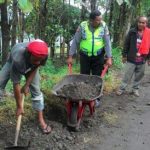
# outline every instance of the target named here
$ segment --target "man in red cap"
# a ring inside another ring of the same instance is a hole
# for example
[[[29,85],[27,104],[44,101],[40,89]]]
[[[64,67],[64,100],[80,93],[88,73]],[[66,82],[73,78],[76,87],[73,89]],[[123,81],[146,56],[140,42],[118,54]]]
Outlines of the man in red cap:
[[[19,115],[24,113],[24,111],[22,105],[22,93],[26,95],[29,91],[30,89],[32,100],[32,106],[38,113],[38,119],[43,133],[47,134],[51,132],[51,127],[47,125],[44,119],[43,114],[44,104],[44,100],[42,92],[40,90],[40,81],[39,83],[40,78],[39,73],[39,69],[38,71],[39,66],[44,65],[47,59],[48,55],[48,49],[47,44],[43,41],[38,39],[28,43],[19,43],[14,46],[6,63],[3,67],[0,73],[0,95],[1,97],[3,93],[7,83],[10,78],[13,82],[14,94],[16,101],[17,106],[16,115],[19,116]],[[24,75],[26,79],[26,81],[23,87],[20,86],[20,83],[22,75]]]

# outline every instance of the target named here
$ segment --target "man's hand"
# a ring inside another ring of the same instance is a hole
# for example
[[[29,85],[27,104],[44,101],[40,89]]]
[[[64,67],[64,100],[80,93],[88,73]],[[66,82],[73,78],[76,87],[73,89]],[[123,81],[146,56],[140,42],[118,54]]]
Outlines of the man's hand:
[[[24,114],[24,109],[22,107],[18,107],[16,110],[16,116],[18,116]]]
[[[126,63],[127,62],[127,58],[126,57],[122,57],[122,63]]]
[[[21,88],[21,93],[25,93],[23,94],[28,95],[29,91],[29,86],[25,85]]]
[[[69,56],[68,60],[67,58],[67,63],[70,64],[74,63],[73,62],[73,60],[72,56]]]
[[[112,66],[112,58],[107,58],[106,63],[107,66],[108,64],[108,67]]]

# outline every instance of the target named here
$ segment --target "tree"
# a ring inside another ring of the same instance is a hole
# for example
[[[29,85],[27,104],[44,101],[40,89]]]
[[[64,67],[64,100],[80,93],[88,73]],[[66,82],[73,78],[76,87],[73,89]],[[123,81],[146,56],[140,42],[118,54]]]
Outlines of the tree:
[[[131,26],[135,21],[137,17],[137,16],[141,14],[141,7],[142,3],[141,0],[120,1],[118,0],[114,2],[113,7],[113,20],[111,24],[111,29],[113,32],[113,44],[116,46],[123,46],[123,42],[125,37]]]
[[[86,9],[85,5],[82,5],[86,3],[86,0],[82,0],[82,4],[81,15],[81,20],[85,20],[86,19],[87,7]]]
[[[1,17],[1,23],[2,39],[2,65],[4,65],[8,56],[9,47],[10,39],[10,26],[8,22],[7,11],[7,0],[5,0],[5,2],[1,4],[0,3]]]
[[[13,11],[13,18],[12,16],[13,20],[12,18],[12,24],[11,37],[11,47],[16,44],[16,35],[17,37],[16,33],[17,29],[16,31],[17,27],[17,23],[18,19],[17,14],[17,8],[18,10],[17,5],[17,0],[13,0],[13,9],[12,7]]]
[[[95,10],[97,7],[96,8],[97,0],[90,0],[91,7],[91,11]]]
[[[51,57],[55,56],[54,55],[55,47],[55,40],[58,35],[63,35],[65,38],[65,42],[68,44],[75,32],[78,25],[79,25],[80,19],[80,10],[77,8],[72,7],[74,6],[69,6],[68,4],[64,4],[63,6],[63,1],[61,0],[47,0],[47,3],[45,0],[45,3],[38,3],[38,5],[34,5],[34,9],[33,10],[26,18],[26,22],[25,26],[27,34],[32,33],[37,37],[37,34],[39,38],[45,39],[46,42],[50,45],[51,49]],[[45,10],[41,11],[43,9],[39,9],[39,7],[43,8]],[[44,13],[43,12],[47,14],[45,15],[40,13]],[[39,19],[39,13],[41,17]],[[39,22],[40,19],[40,24]],[[34,23],[34,27],[33,25]]]

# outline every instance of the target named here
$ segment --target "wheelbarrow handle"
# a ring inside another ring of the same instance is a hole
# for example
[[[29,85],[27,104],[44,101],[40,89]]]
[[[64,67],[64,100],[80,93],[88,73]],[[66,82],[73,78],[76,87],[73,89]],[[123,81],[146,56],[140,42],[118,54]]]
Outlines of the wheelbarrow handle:
[[[103,78],[105,75],[109,67],[107,66],[109,65],[104,65],[104,69],[103,69],[100,77]]]
[[[18,139],[21,125],[22,115],[23,114],[20,114],[17,119],[16,131],[15,135],[15,139],[14,146],[17,146]],[[22,108],[24,105],[24,97],[25,97],[23,93],[22,95]]]
[[[68,74],[71,75],[72,73],[72,64],[70,62],[68,65]]]

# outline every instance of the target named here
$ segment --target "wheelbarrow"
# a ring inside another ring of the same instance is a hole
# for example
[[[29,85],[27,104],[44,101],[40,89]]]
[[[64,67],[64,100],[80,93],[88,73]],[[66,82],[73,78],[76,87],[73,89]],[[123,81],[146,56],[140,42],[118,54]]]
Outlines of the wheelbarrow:
[[[108,68],[108,66],[105,66],[103,71],[101,75],[101,77],[94,75],[73,74],[71,74],[72,72],[71,68],[69,69],[70,71],[70,75],[67,75],[59,82],[53,87],[52,92],[53,94],[66,100],[67,116],[67,124],[72,130],[77,131],[79,130],[81,120],[83,116],[84,111],[86,106],[88,105],[90,110],[90,114],[91,116],[94,114],[95,110],[95,101],[96,99],[101,97],[102,96],[103,86],[103,82],[102,78],[105,74]]]

